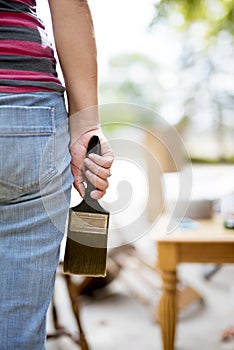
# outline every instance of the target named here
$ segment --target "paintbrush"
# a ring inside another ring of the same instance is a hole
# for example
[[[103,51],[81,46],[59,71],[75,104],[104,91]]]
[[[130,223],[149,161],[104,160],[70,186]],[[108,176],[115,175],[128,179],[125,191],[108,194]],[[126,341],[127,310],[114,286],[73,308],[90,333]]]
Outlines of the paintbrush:
[[[87,185],[84,198],[80,204],[69,209],[69,215],[67,236],[64,259],[63,269],[64,273],[91,276],[106,276],[107,245],[107,241],[109,220],[109,213],[101,206],[97,200],[91,198],[90,193],[96,188],[87,179]],[[91,153],[101,154],[101,146],[98,136],[95,135],[90,139],[87,150],[87,156]]]

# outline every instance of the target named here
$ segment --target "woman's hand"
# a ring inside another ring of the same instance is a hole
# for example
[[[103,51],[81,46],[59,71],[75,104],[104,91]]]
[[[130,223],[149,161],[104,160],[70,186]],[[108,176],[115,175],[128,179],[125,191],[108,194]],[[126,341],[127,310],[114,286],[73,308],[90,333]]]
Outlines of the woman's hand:
[[[113,161],[113,155],[109,144],[105,138],[100,127],[98,108],[97,77],[97,54],[93,23],[90,9],[87,0],[49,0],[55,41],[57,51],[66,87],[66,91],[68,100],[68,108],[71,139],[70,150],[72,159],[71,163],[71,167],[74,178],[74,185],[83,198],[85,191],[84,181],[87,179],[98,189],[91,192],[91,196],[96,199],[102,198],[108,186],[108,178],[110,175],[110,168]],[[101,156],[91,155],[86,159],[87,146],[90,139],[94,135],[99,135],[101,146]]]
[[[74,178],[74,186],[78,191],[82,197],[84,197],[85,191],[85,183],[87,178],[97,189],[91,192],[91,197],[95,199],[100,199],[105,193],[109,185],[108,178],[111,174],[111,166],[113,162],[113,154],[111,148],[100,127],[96,127],[82,133],[78,138],[71,140],[70,151],[72,159],[71,162],[71,167]],[[90,138],[94,135],[97,135],[99,138],[101,146],[101,155],[91,154],[86,158],[87,149]]]

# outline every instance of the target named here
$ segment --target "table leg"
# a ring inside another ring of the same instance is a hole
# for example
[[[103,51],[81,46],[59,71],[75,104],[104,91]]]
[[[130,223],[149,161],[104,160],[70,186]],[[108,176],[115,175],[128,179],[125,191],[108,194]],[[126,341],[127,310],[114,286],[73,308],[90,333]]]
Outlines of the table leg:
[[[174,350],[174,344],[176,325],[176,313],[177,309],[176,300],[176,286],[177,280],[176,275],[176,271],[162,271],[162,279],[163,285],[162,283],[163,294],[162,294],[159,306],[159,321],[160,323],[164,350]]]

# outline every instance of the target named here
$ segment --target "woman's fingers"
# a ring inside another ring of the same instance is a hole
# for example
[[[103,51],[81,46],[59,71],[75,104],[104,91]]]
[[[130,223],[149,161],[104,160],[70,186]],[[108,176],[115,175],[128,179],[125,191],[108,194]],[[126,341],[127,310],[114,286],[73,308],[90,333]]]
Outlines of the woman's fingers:
[[[111,175],[111,166],[113,162],[113,156],[111,155],[102,156],[94,154],[90,154],[89,157],[84,160],[84,165],[85,163],[86,169],[85,174],[87,178],[96,188],[96,190],[92,191],[91,194],[92,198],[97,199],[101,199],[106,192],[106,191],[109,185],[107,178]]]
[[[91,195],[94,199],[98,199],[102,198],[105,193],[109,185],[107,178],[111,175],[110,169],[109,165],[111,165],[113,161],[111,157],[107,156],[108,157],[98,156],[98,160],[99,164],[105,165],[107,168],[99,165],[90,159],[85,157],[84,163],[86,171],[83,166],[81,170],[72,163],[71,164],[72,171],[74,178],[74,186],[78,191],[82,197],[84,197],[85,191],[85,176],[96,188],[96,190],[92,191]],[[100,162],[100,158],[104,158]]]
[[[82,170],[78,170],[80,169],[75,166],[75,165],[71,163],[71,168],[74,179],[74,180],[73,184],[74,186],[82,197],[84,197],[85,193],[84,179]]]
[[[95,174],[99,177],[105,180],[106,179],[111,175],[111,169],[109,168],[105,168],[92,161],[91,159],[87,158],[84,161],[84,163],[87,169],[88,169],[94,174]]]
[[[92,198],[97,199],[101,199],[106,192],[107,189],[109,185],[107,178],[111,175],[111,169],[110,169],[113,162],[113,158],[111,155],[105,156],[101,156],[94,154],[90,154],[89,157],[84,160],[84,165],[85,163],[86,169],[85,174],[87,178],[96,188],[96,190],[92,191],[91,194]]]
[[[104,195],[109,185],[107,178],[111,175],[111,169],[110,169],[114,159],[112,151],[109,144],[105,138],[100,130],[92,130],[80,136],[81,137],[71,144],[70,151],[72,159],[71,164],[72,171],[74,178],[74,186],[78,191],[82,197],[84,197],[85,191],[85,183],[87,179],[91,183],[97,188],[91,192],[91,196],[96,199],[100,199]],[[102,155],[99,155],[92,153],[87,157],[86,155],[87,151],[87,146],[91,136],[95,134],[98,135],[101,143],[101,151]]]
[[[102,156],[92,153],[90,154],[89,155],[89,159],[90,159],[96,163],[98,165],[107,169],[110,168],[113,162],[113,157],[110,153],[110,155],[102,155]]]
[[[93,191],[92,191],[90,195],[91,195],[92,198],[98,200],[102,198],[106,192],[106,191],[95,190]]]
[[[91,170],[86,170],[85,174],[88,180],[99,190],[104,191],[108,188],[109,184],[107,179],[103,179],[98,176],[90,171]]]

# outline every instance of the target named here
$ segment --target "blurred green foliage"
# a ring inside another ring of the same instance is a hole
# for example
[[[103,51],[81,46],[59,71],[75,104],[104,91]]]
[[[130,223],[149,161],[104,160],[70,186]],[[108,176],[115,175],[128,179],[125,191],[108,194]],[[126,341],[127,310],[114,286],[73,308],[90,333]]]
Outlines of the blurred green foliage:
[[[234,122],[233,118],[234,100],[233,88],[234,68],[234,0],[155,0],[151,23],[149,23],[150,35],[160,36],[160,28],[166,29],[170,40],[178,40],[179,48],[176,59],[171,65],[159,61],[157,55],[157,47],[155,51],[155,56],[149,56],[139,47],[139,52],[124,52],[109,59],[107,75],[100,85],[100,104],[108,104],[101,112],[102,122],[111,130],[115,130],[126,123],[149,127],[158,127],[160,120],[154,111],[158,111],[167,118],[171,114],[176,117],[174,125],[183,136],[191,157],[193,161],[210,163],[217,162],[234,163]],[[139,107],[144,105],[146,113]],[[176,33],[176,35],[170,38],[170,33]],[[162,40],[162,46],[169,43]],[[138,110],[133,106],[139,106]]]
[[[114,56],[109,60],[108,69],[109,71],[108,78],[100,83],[100,102],[110,104],[111,109],[109,112],[107,107],[102,112],[102,123],[113,123],[113,127],[117,127],[116,120],[119,123],[134,123],[138,125],[143,125],[158,123],[155,112],[149,110],[147,113],[139,112],[141,106],[150,106],[150,108],[155,110],[157,108],[161,94],[161,87],[158,78],[158,66],[156,62],[143,53],[134,52],[132,53],[125,53]],[[130,108],[130,103],[135,106],[139,106],[139,110],[136,108]],[[112,100],[113,102],[113,109],[111,106]]]
[[[234,0],[155,0],[153,19],[148,26],[152,29],[165,24],[184,34],[184,44],[182,53],[179,59],[181,68],[179,75],[183,81],[188,81],[187,95],[184,101],[185,112],[187,115],[187,121],[186,130],[188,134],[188,140],[194,140],[190,150],[192,159],[199,162],[203,161],[208,162],[228,162],[233,163],[234,155],[234,124],[230,117],[234,107],[233,83],[231,83],[234,74],[232,61],[234,60],[233,52],[234,34]],[[202,140],[202,135],[204,135],[204,145],[208,150],[213,148],[213,154],[210,159],[206,152],[202,153],[202,147],[199,148],[196,139]],[[202,114],[205,109],[210,109],[208,113]],[[208,118],[210,118],[210,123],[205,124]],[[216,143],[216,147],[210,145],[214,142]]]
[[[173,24],[178,28],[187,29],[192,23],[199,22],[203,24],[208,38],[212,36],[217,36],[221,31],[225,31],[234,36],[234,0],[163,0],[155,2],[155,11],[153,19],[150,26],[153,26],[161,21],[168,21]]]

